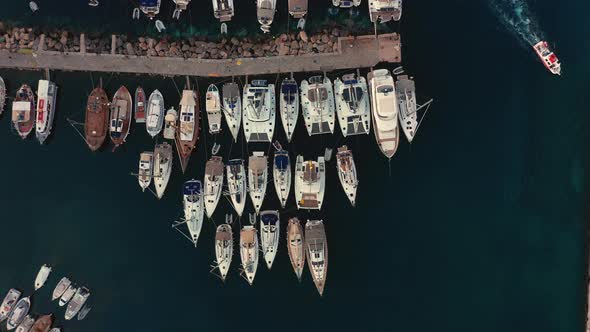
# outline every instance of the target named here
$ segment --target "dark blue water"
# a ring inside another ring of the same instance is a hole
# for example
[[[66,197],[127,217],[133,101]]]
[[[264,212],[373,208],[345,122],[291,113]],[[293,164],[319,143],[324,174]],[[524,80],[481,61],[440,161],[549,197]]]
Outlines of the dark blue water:
[[[60,88],[56,128],[46,147],[31,139],[23,143],[10,129],[9,115],[2,115],[0,148],[3,153],[1,203],[3,227],[0,292],[16,286],[30,295],[37,268],[46,262],[55,268],[47,286],[33,296],[35,313],[56,312],[63,324],[63,314],[49,299],[52,288],[63,274],[91,287],[93,310],[84,321],[64,323],[64,331],[227,331],[278,328],[282,330],[409,331],[581,331],[585,319],[588,158],[586,144],[589,100],[586,81],[590,70],[590,46],[583,37],[589,32],[588,5],[574,0],[528,2],[542,30],[564,63],[564,76],[553,78],[509,26],[502,23],[488,1],[406,1],[401,30],[404,50],[404,68],[416,77],[419,94],[436,99],[411,148],[405,141],[391,163],[391,176],[372,136],[342,140],[339,136],[306,138],[301,121],[293,143],[287,146],[281,129],[278,137],[292,153],[315,159],[324,147],[347,143],[354,153],[361,182],[356,207],[351,209],[337,183],[334,161],[328,165],[327,194],[322,213],[301,213],[290,207],[281,213],[282,220],[297,214],[301,219],[320,217],[325,220],[330,250],[330,264],[325,295],[319,298],[306,268],[302,283],[298,284],[289,263],[283,238],[272,272],[260,265],[253,288],[239,278],[237,252],[226,285],[207,272],[214,257],[213,243],[214,223],[205,223],[197,250],[170,228],[171,221],[180,216],[182,181],[203,176],[207,146],[212,146],[212,136],[203,137],[184,177],[176,168],[164,199],[158,202],[148,194],[141,194],[136,179],[127,174],[137,168],[138,154],[154,144],[142,129],[133,128],[127,144],[116,152],[91,153],[67,123],[66,117],[82,120],[86,97],[92,86],[89,73],[53,73]],[[64,1],[57,5],[38,1],[42,10],[31,17],[25,1],[4,6],[0,18],[52,26],[63,24],[116,31],[133,25],[132,34],[147,28],[147,21],[129,24],[132,5],[122,1],[102,1],[95,14],[83,1]],[[178,104],[178,95],[171,80],[135,76],[103,75],[109,95],[123,84],[132,87],[140,83],[148,90],[161,89],[168,105]],[[194,1],[177,33],[217,31],[208,1]],[[11,92],[22,83],[35,84],[41,73],[2,70]],[[239,3],[239,24],[253,34],[257,29],[253,4]],[[236,157],[266,146],[235,144],[229,152],[229,133],[224,133],[222,155]],[[310,13],[310,20],[327,20],[328,0]],[[263,209],[280,207],[270,189]],[[219,224],[228,205],[223,200],[213,219]],[[211,81],[198,79],[201,94]],[[286,26],[284,13],[276,22]],[[362,18],[367,10],[365,0],[361,9]],[[287,1],[278,1],[284,10]]]

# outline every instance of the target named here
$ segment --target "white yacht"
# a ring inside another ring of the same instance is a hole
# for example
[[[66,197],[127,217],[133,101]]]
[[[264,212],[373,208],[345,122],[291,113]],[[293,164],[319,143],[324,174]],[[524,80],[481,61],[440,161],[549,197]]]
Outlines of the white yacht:
[[[397,99],[399,108],[398,112],[400,125],[409,143],[411,143],[416,133],[418,126],[417,104],[415,90],[415,84],[414,80],[406,75],[401,75],[397,77],[397,81],[395,86]]]
[[[325,189],[325,160],[323,156],[318,157],[317,161],[304,161],[303,156],[299,155],[296,160],[295,183],[295,195],[298,209],[321,209],[323,201]]]
[[[52,301],[53,301],[59,298],[64,294],[67,289],[71,284],[71,282],[67,277],[63,277],[58,283],[54,290],[52,294]]]
[[[304,267],[305,261],[304,236],[303,228],[298,218],[294,217],[289,220],[287,227],[287,240],[288,252],[291,263],[295,273],[299,281],[301,281],[301,278]]]
[[[173,140],[175,139],[176,131],[176,127],[178,118],[178,114],[174,107],[172,107],[166,112],[165,119],[165,123],[164,128],[163,135],[165,139]]]
[[[139,8],[149,19],[153,19],[155,16],[159,14],[161,4],[161,0],[140,0],[139,3],[140,4]]]
[[[240,253],[242,268],[246,279],[250,285],[252,285],[256,274],[258,264],[259,256],[259,247],[258,240],[257,231],[254,226],[244,226],[240,232]]]
[[[49,265],[44,264],[40,269],[36,277],[34,285],[35,287],[35,291],[41,288],[46,282],[52,270],[52,269]]]
[[[159,90],[154,90],[151,94],[149,98],[148,103],[146,125],[146,130],[152,137],[156,137],[161,131],[163,126],[165,111],[164,98]]]
[[[66,320],[69,320],[76,316],[82,307],[86,302],[90,294],[89,290],[85,287],[82,287],[78,289],[66,308],[65,317]]]
[[[247,142],[271,142],[274,133],[275,121],[275,88],[273,84],[267,84],[267,80],[253,80],[250,84],[246,84],[243,93],[243,120],[244,132]]]
[[[18,332],[29,332],[35,322],[35,319],[29,315],[26,315],[22,321],[17,327],[15,331]]]
[[[224,84],[222,88],[223,112],[228,127],[234,139],[234,143],[237,139],[242,119],[242,108],[240,95],[239,88],[237,84],[232,82]]]
[[[393,78],[387,69],[380,69],[369,72],[368,76],[369,84],[369,89],[371,97],[373,126],[376,140],[382,152],[388,159],[392,158],[398,148],[399,140],[398,111],[398,106]]]
[[[36,137],[42,145],[50,134],[54,119],[56,108],[57,87],[55,83],[47,80],[39,80],[37,94],[38,99],[37,101],[36,130]]]
[[[234,0],[212,0],[213,5],[214,17],[221,22],[227,22],[231,20],[234,15]]]
[[[328,262],[328,248],[324,225],[322,220],[308,220],[305,226],[305,243],[308,265],[312,277],[320,296],[323,294],[327,276]]]
[[[301,19],[302,18],[307,14],[308,6],[308,0],[288,0],[288,6],[289,14],[290,14],[295,18]]]
[[[273,170],[273,178],[275,190],[282,207],[285,208],[289,195],[291,186],[291,182],[292,172],[291,170],[289,153],[283,149],[280,145],[275,146],[276,150],[274,155]]]
[[[332,84],[329,78],[325,76],[313,76],[308,80],[303,80],[300,88],[301,96],[302,112],[309,136],[328,133],[333,133],[334,129],[335,115],[335,109],[333,89]]]
[[[337,156],[337,170],[340,182],[344,191],[352,205],[355,206],[356,194],[358,183],[357,173],[355,164],[352,153],[347,147],[346,144],[338,149]]]
[[[243,159],[234,159],[229,161],[226,167],[226,173],[228,189],[228,194],[230,197],[233,206],[236,212],[240,216],[242,216],[246,201],[247,189],[245,168]]]
[[[338,77],[334,83],[336,107],[340,128],[344,137],[362,134],[369,134],[370,130],[370,104],[366,80],[364,77],[353,74],[343,75],[342,80]]]
[[[78,288],[73,284],[70,284],[60,298],[59,303],[58,301],[59,306],[63,306],[65,305],[69,302],[76,292]]]
[[[143,191],[148,188],[151,183],[153,175],[154,157],[153,152],[142,152],[140,155],[138,175],[138,180],[139,184]]]
[[[332,0],[333,6],[339,7],[342,8],[346,8],[357,7],[361,4],[361,0]],[[372,0],[367,0],[370,1]]]
[[[223,188],[223,177],[224,165],[221,157],[217,156],[212,156],[210,160],[206,164],[205,168],[204,189],[205,211],[208,218],[211,218],[218,204]]]
[[[212,84],[208,88],[206,94],[206,110],[210,134],[218,134],[221,130],[221,101],[219,91],[216,85]]]
[[[183,200],[184,216],[190,235],[190,237],[195,247],[196,247],[203,223],[203,195],[201,182],[193,179],[185,182],[183,188]]]
[[[10,289],[7,294],[4,298],[0,307],[0,322],[6,320],[16,305],[21,294],[20,290],[14,289]]]
[[[7,324],[7,330],[11,330],[17,327],[25,318],[29,311],[31,305],[29,297],[24,297],[19,300],[14,307],[14,308],[10,313],[8,317]]]
[[[268,177],[268,165],[267,158],[264,154],[264,152],[258,151],[252,154],[249,158],[248,167],[248,190],[253,204],[257,214],[259,213],[265,196]]]
[[[261,25],[261,29],[264,33],[268,33],[270,30],[270,26],[273,22],[274,16],[276,9],[276,0],[257,0],[257,15],[258,21]]]
[[[385,23],[391,21],[391,20],[398,21],[401,19],[402,11],[402,0],[368,0],[369,4],[369,8],[370,18],[371,22],[375,23]]]
[[[284,131],[289,143],[291,140],[297,123],[299,111],[299,93],[296,81],[292,78],[285,78],[281,84],[280,99],[280,114]]]
[[[172,168],[172,146],[164,141],[164,143],[156,145],[154,151],[154,159],[153,178],[157,196],[159,200],[163,197],[164,193],[169,181]]]
[[[233,235],[231,227],[229,224],[221,224],[216,228],[215,243],[216,265],[219,270],[221,277],[222,281],[225,281],[231,263],[233,252]]]
[[[264,259],[269,270],[271,269],[277,252],[280,235],[280,220],[278,211],[262,211],[260,214],[260,234],[262,251]]]

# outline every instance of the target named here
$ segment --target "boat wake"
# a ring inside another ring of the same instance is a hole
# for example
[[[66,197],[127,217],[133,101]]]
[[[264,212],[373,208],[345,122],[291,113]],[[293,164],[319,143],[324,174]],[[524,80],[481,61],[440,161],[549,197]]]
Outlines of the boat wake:
[[[540,28],[534,16],[530,10],[528,5],[525,0],[489,0],[490,5],[506,28],[515,34],[522,42],[532,46],[539,42],[541,40],[545,40],[544,35]]]

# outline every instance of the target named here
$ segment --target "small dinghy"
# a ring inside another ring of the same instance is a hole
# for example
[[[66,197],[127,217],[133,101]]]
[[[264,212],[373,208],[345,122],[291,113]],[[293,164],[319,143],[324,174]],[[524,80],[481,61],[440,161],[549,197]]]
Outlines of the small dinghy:
[[[97,7],[99,5],[99,1],[97,0],[89,0],[89,1],[88,5],[92,7]]]
[[[140,18],[140,9],[138,8],[134,8],[132,14],[132,19],[137,20]]]
[[[35,287],[35,291],[39,289],[44,285],[47,280],[50,273],[51,273],[52,269],[51,267],[45,264],[40,268],[40,269],[36,277],[34,285]]]
[[[162,21],[158,20],[155,21],[155,26],[158,31],[159,32],[163,32],[161,31],[166,30],[166,28]]]
[[[297,29],[302,30],[306,29],[305,28],[306,21],[305,18],[300,18],[297,25]]]
[[[4,110],[6,98],[6,88],[4,80],[0,76],[0,114],[2,114]]]
[[[220,32],[222,35],[226,35],[227,33],[227,25],[226,23],[222,23],[220,28]]]
[[[246,181],[246,177],[244,163],[244,159],[234,159],[229,161],[226,167],[226,172],[228,191],[232,204],[236,212],[240,216],[242,216],[245,205],[247,192]]]
[[[298,218],[294,217],[294,218],[289,219],[287,227],[287,240],[288,252],[291,263],[294,271],[299,281],[301,281],[301,277],[303,272],[305,261],[304,234],[303,228]]]
[[[233,252],[233,235],[231,225],[227,223],[218,226],[216,230],[215,240],[216,266],[219,270],[222,281],[225,281],[231,263]]]
[[[144,152],[140,154],[140,157],[138,175],[138,180],[139,184],[143,191],[148,188],[151,183],[153,174],[153,152]]]
[[[30,10],[33,12],[35,12],[39,10],[39,8],[36,2],[32,1],[30,1],[29,4]]]
[[[194,179],[185,182],[183,188],[183,197],[184,215],[191,239],[195,247],[196,247],[201,230],[203,221],[203,211],[202,186],[200,181]]]
[[[153,137],[155,137],[161,132],[164,120],[164,114],[165,110],[163,97],[159,90],[154,90],[151,94],[149,98],[148,105],[146,127],[147,132]]]
[[[206,163],[204,184],[205,188],[205,209],[207,217],[211,218],[218,204],[221,195],[223,184],[223,173],[224,167],[222,157],[214,156]]]
[[[169,139],[171,140],[175,139],[176,127],[176,125],[178,117],[177,111],[173,107],[167,111],[165,118],[165,125],[163,135],[165,139]]]
[[[277,252],[280,235],[280,223],[278,211],[262,211],[260,214],[260,231],[261,245],[264,259],[269,270],[271,269]]]
[[[218,143],[214,143],[213,147],[212,148],[212,155],[217,155],[221,147],[222,146]]]
[[[346,144],[338,149],[337,156],[337,170],[340,182],[344,191],[352,205],[355,206],[356,194],[358,184],[357,173],[352,153],[347,147]]]
[[[291,170],[289,154],[288,152],[282,149],[281,145],[276,141],[274,145],[276,151],[274,155],[273,170],[273,178],[275,190],[282,207],[285,208],[289,196],[291,184]]]
[[[243,272],[248,283],[252,286],[256,273],[258,264],[259,256],[259,248],[257,232],[256,227],[249,225],[248,226],[244,226],[240,232],[240,254]]]

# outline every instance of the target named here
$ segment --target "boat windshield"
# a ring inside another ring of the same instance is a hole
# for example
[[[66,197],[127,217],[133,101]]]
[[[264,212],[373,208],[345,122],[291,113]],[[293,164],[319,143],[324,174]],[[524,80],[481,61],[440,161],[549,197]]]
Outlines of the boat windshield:
[[[308,99],[313,103],[318,103],[327,100],[328,96],[327,89],[323,87],[319,87],[321,88],[313,88],[309,90]]]
[[[382,85],[377,88],[377,92],[383,94],[387,95],[389,92],[393,91],[393,86],[389,85]]]

